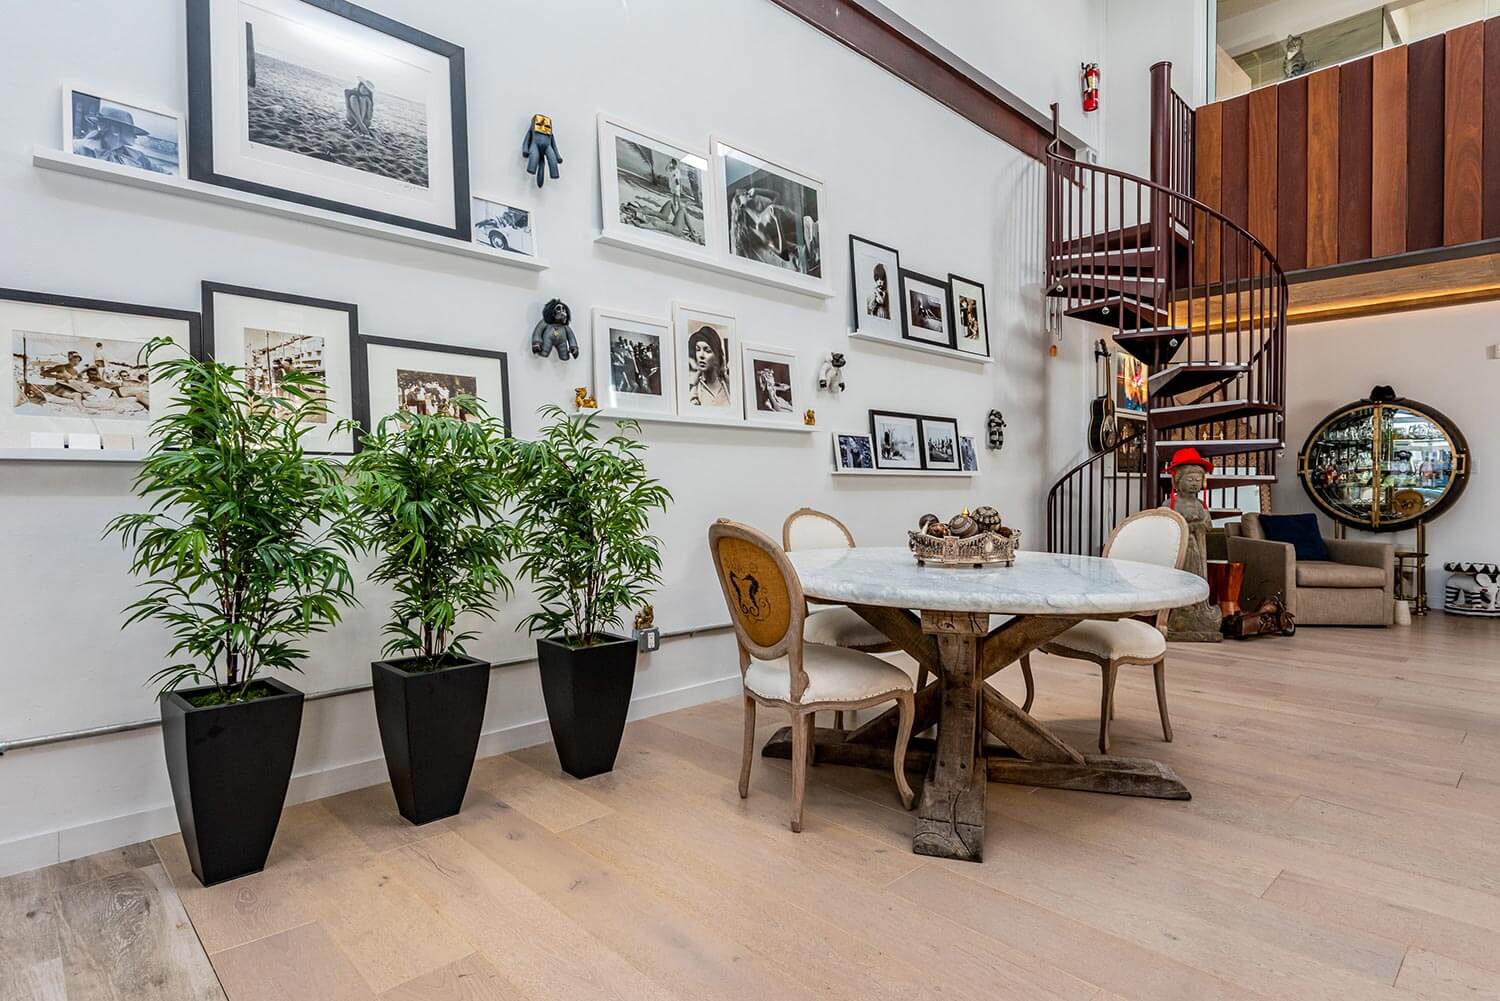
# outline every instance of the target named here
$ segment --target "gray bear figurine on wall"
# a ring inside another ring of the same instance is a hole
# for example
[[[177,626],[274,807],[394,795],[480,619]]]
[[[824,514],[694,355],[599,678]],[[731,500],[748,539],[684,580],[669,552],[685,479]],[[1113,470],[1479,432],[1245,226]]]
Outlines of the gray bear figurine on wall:
[[[570,326],[571,312],[568,306],[559,299],[554,298],[545,304],[541,321],[536,324],[531,337],[531,352],[540,357],[546,357],[556,348],[559,360],[566,361],[579,357],[579,350],[576,338]]]

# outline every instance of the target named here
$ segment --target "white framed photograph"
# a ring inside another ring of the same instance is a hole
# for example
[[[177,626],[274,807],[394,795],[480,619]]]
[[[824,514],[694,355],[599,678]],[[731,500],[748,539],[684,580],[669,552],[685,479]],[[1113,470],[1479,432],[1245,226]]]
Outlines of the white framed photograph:
[[[667,323],[648,317],[596,307],[593,311],[593,355],[595,396],[602,407],[609,410],[670,415],[677,413],[677,357],[673,347],[672,331]]]
[[[872,444],[874,448],[875,469],[920,470],[923,466],[919,427],[920,419],[917,415],[875,410],[870,410]]]
[[[833,435],[834,469],[841,471],[862,472],[875,470],[874,451],[870,434],[855,432],[838,432]]]
[[[672,311],[674,343],[680,359],[679,377],[678,414],[686,416],[714,417],[724,419],[743,419],[744,413],[731,361],[738,362],[738,344],[735,318],[727,314],[674,302]]]
[[[960,463],[960,470],[968,472],[978,472],[977,450],[972,436],[961,435],[959,439]]]
[[[0,408],[0,448],[88,447],[130,451],[149,448],[151,422],[167,414],[174,394],[171,384],[152,378],[144,352],[150,341],[163,336],[176,344],[176,358],[201,352],[201,326],[199,313],[43,293],[0,289],[0,333],[11,359],[11,389]],[[164,350],[156,360],[173,356]]]
[[[983,357],[990,357],[989,333],[985,290],[983,284],[950,273],[948,282],[949,294],[949,309],[954,332],[954,345],[959,351]]]
[[[747,420],[801,425],[802,388],[797,353],[787,350],[763,345],[743,344],[741,365],[746,415]]]
[[[533,212],[529,208],[513,206],[503,201],[475,194],[471,198],[471,228],[474,242],[483,244],[499,251],[533,257],[538,256],[538,243]]]
[[[822,236],[826,213],[823,182],[716,138],[711,144],[716,187],[729,256],[755,267],[804,276],[808,288],[824,290],[830,287],[821,258]]]
[[[598,117],[602,226],[604,234],[660,246],[674,252],[709,256],[714,248],[710,247],[708,158],[704,153],[647,133],[602,113]]]
[[[182,156],[182,116],[174,111],[149,108],[140,103],[124,101],[95,89],[69,85],[63,91],[63,149],[73,155],[129,167],[151,173],[182,177],[185,172]]]
[[[947,284],[939,280],[904,268],[899,274],[903,316],[902,336],[906,339],[949,348],[954,348],[954,338],[949,310]]]
[[[855,332],[899,341],[902,337],[902,317],[898,289],[900,272],[899,251],[858,236],[850,235],[850,249]]]
[[[923,468],[931,470],[957,471],[961,469],[960,445],[957,421],[951,418],[931,417],[924,416],[919,419]]]
[[[482,405],[487,415],[500,421],[511,432],[507,360],[505,352],[365,335],[361,335],[368,373],[371,426],[401,411],[426,416],[446,416],[468,421],[474,417],[461,405],[461,397],[471,397]]]

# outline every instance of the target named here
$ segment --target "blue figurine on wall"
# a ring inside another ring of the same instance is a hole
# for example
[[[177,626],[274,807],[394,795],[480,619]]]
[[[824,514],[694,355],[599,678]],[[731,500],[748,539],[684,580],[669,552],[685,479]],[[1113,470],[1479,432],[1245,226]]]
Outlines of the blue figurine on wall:
[[[536,176],[536,184],[540,188],[544,185],[545,177],[543,170],[544,161],[550,175],[555,181],[560,177],[559,166],[562,161],[550,116],[538,114],[533,116],[532,123],[526,134],[521,155],[527,160],[527,171]]]
[[[543,309],[542,319],[537,323],[532,333],[531,344],[532,353],[540,357],[547,357],[555,347],[560,361],[567,361],[578,357],[579,350],[576,338],[570,326],[571,312],[568,306],[559,299],[554,298],[546,303]]]

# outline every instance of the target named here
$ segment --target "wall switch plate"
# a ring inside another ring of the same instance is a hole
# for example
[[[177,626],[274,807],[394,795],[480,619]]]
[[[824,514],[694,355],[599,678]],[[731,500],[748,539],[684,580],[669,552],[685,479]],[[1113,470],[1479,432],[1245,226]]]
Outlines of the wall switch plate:
[[[653,627],[636,631],[634,635],[638,645],[638,653],[650,653],[659,649],[661,638],[659,628]]]

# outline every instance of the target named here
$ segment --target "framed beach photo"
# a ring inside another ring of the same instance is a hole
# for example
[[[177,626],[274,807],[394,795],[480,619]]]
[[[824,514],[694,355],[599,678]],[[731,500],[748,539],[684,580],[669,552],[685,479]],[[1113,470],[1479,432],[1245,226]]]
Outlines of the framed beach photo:
[[[471,224],[473,241],[500,251],[532,257],[538,256],[538,245],[533,212],[528,208],[513,206],[497,199],[474,195],[471,198]]]
[[[959,439],[960,469],[967,472],[978,472],[977,452],[974,441],[972,436],[961,435]]]
[[[139,103],[124,101],[98,90],[69,86],[63,90],[63,149],[73,155],[133,168],[146,172],[180,177],[185,173],[182,158],[182,118],[177,112],[151,108]]]
[[[129,451],[149,448],[151,423],[166,414],[174,397],[172,384],[151,378],[144,349],[155,338],[168,338],[177,350],[161,352],[156,359],[196,355],[201,349],[201,327],[199,313],[28,291],[0,289],[0,333],[10,358],[10,389],[0,407],[0,447],[16,449],[78,447]]]
[[[635,242],[647,242],[680,253],[709,255],[710,249],[708,202],[709,190],[708,161],[706,155],[632,127],[601,113],[598,120],[602,222],[602,232]]]
[[[205,281],[202,285],[205,353],[219,362],[238,367],[251,390],[261,397],[285,396],[280,387],[282,376],[293,371],[313,376],[325,384],[328,413],[309,423],[310,432],[303,440],[308,452],[351,455],[357,446],[353,433],[336,427],[341,421],[352,420],[369,429],[368,384],[364,340],[359,336],[357,307],[352,304]]]
[[[678,369],[679,387],[677,411],[681,415],[736,419],[742,419],[744,415],[732,362],[738,363],[738,344],[734,316],[675,302],[673,308],[673,338],[680,364]]]
[[[761,345],[743,344],[741,366],[747,420],[793,424],[802,424],[802,391],[797,354],[793,351]]]
[[[984,285],[950,273],[948,282],[950,315],[954,333],[954,346],[961,352],[984,357],[990,357],[989,329]]]
[[[474,397],[489,416],[502,421],[509,437],[511,429],[507,359],[505,352],[417,341],[361,335],[368,375],[368,405],[372,428],[386,417],[402,411],[425,416],[446,416],[467,420],[475,417],[461,406],[460,397]]]
[[[899,341],[902,335],[902,317],[898,291],[900,271],[898,251],[858,236],[850,235],[850,250],[852,277],[851,285],[854,311],[854,331]]]
[[[466,241],[471,237],[463,48],[343,0],[187,0],[189,111],[189,177],[196,180]]]
[[[923,468],[931,470],[957,471],[961,470],[960,445],[957,420],[949,418],[923,416],[919,421]]]
[[[672,332],[669,325],[653,318],[596,307],[593,312],[593,351],[595,395],[601,407],[611,410],[670,415],[677,413],[677,356],[673,348]]]
[[[871,438],[874,448],[875,468],[886,470],[918,470],[923,468],[919,429],[920,419],[917,415],[875,410],[870,410]]]
[[[827,288],[821,253],[824,220],[823,183],[817,179],[786,168],[716,138],[712,144],[714,168],[730,257],[761,268],[807,276],[809,288]]]
[[[871,471],[875,470],[874,451],[870,434],[840,432],[833,435],[834,468],[840,471]]]
[[[900,294],[903,318],[902,336],[906,339],[950,348],[954,346],[952,325],[949,314],[947,283],[903,268],[900,272]]]

